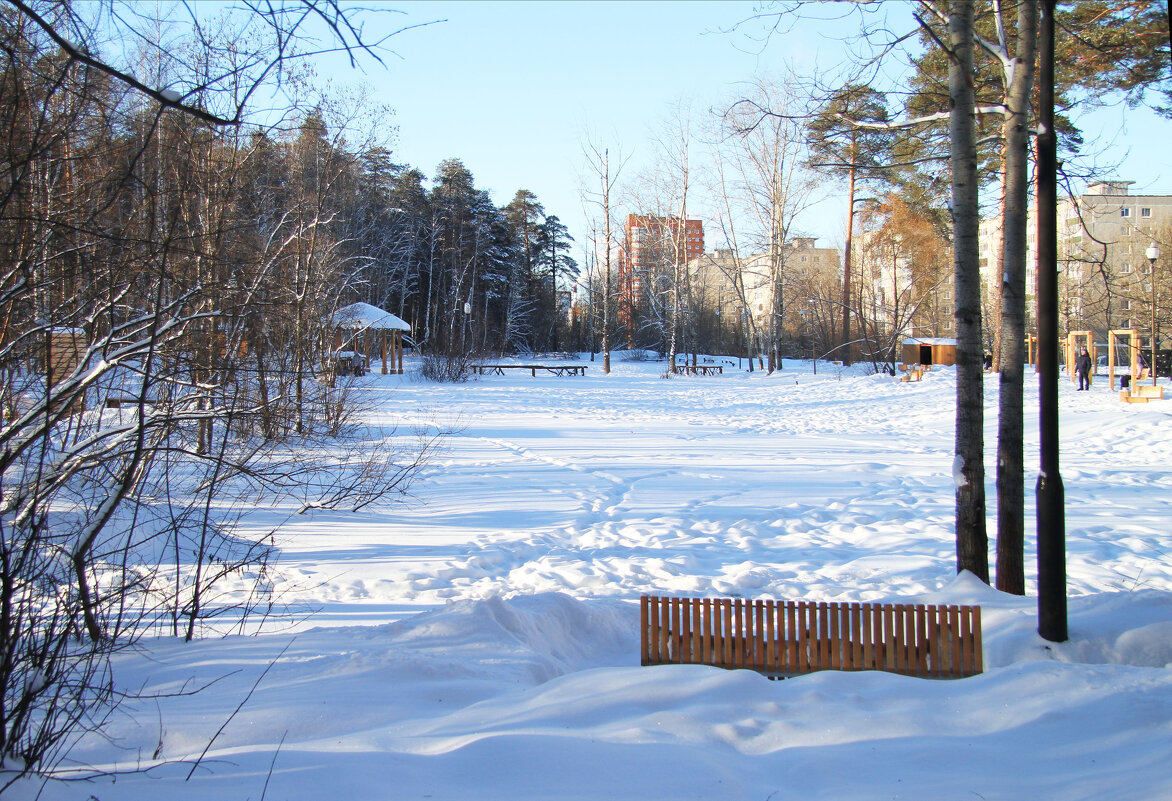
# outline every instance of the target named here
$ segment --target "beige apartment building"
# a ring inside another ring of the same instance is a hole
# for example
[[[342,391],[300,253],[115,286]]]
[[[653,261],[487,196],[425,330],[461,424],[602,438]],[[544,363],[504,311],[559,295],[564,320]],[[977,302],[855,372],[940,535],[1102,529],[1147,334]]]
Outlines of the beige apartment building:
[[[733,250],[720,249],[691,260],[688,265],[690,275],[703,292],[708,303],[723,316],[748,314],[761,325],[776,312],[776,292],[780,272],[781,307],[784,311],[783,327],[799,334],[803,319],[798,312],[805,312],[813,303],[833,304],[841,295],[841,257],[839,249],[817,247],[815,238],[798,237],[786,242],[777,265],[767,252],[738,258]]]
[[[1107,329],[1138,329],[1145,338],[1149,336],[1153,311],[1151,269],[1144,252],[1153,241],[1167,244],[1172,237],[1172,195],[1130,193],[1134,182],[1117,180],[1092,182],[1081,195],[1060,200],[1057,211],[1061,334],[1074,330],[1095,331],[1098,341],[1104,341]],[[989,316],[995,312],[1001,261],[999,257],[1001,220],[995,216],[981,222],[980,253],[983,291]],[[1026,291],[1027,328],[1033,329],[1036,264],[1036,213],[1032,208],[1029,221]],[[1172,301],[1167,286],[1172,280],[1163,264],[1157,264],[1155,290],[1158,327],[1167,330],[1168,315],[1158,309]],[[1165,254],[1170,255],[1168,244],[1160,245]]]

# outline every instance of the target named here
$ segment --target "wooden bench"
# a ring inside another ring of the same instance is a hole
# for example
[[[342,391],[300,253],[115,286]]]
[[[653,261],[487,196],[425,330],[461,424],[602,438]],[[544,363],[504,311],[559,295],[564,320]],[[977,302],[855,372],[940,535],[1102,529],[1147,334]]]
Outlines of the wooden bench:
[[[471,365],[472,372],[478,375],[504,375],[506,370],[529,370],[534,378],[539,370],[549,372],[557,376],[576,375],[585,375],[587,365],[529,365],[509,364]]]
[[[723,365],[707,364],[685,364],[681,365],[677,365],[674,372],[678,373],[698,375],[703,375],[722,374],[723,370]]]
[[[1164,388],[1159,386],[1132,384],[1129,389],[1122,389],[1120,392],[1120,399],[1125,402],[1132,403],[1146,403],[1152,399],[1164,399]]]
[[[878,670],[930,678],[961,678],[983,672],[980,607],[843,602],[839,603],[642,596],[641,601],[641,664],[702,664],[731,669],[752,669],[774,678],[825,670]]]

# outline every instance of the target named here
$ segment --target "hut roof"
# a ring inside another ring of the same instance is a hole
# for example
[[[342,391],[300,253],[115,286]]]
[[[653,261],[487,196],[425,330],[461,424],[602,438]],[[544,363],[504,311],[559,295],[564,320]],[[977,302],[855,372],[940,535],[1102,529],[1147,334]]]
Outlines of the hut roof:
[[[365,302],[358,302],[339,309],[333,316],[333,325],[337,328],[353,330],[390,330],[411,331],[411,326],[397,316]]]
[[[958,341],[954,338],[906,338],[902,341],[904,345],[950,346],[956,346]]]

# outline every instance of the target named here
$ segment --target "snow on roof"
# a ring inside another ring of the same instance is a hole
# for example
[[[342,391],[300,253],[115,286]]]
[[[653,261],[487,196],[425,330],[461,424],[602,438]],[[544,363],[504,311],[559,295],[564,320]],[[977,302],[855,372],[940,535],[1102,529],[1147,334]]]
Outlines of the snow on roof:
[[[956,346],[958,341],[954,338],[906,338],[902,341],[904,345],[917,345],[940,346]]]
[[[365,302],[358,302],[339,309],[333,316],[334,327],[357,330],[369,329],[376,330],[390,330],[411,331],[411,326],[397,316]]]

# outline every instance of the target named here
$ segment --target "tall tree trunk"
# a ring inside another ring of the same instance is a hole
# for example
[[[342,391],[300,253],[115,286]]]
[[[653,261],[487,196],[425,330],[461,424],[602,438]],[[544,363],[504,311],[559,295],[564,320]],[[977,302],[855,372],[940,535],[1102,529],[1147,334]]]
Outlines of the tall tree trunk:
[[[983,359],[978,246],[979,217],[973,76],[973,0],[955,0],[949,6],[949,41],[950,49],[949,88],[951,100],[950,127],[957,340],[957,394],[954,473],[956,488],[955,521],[958,571],[969,570],[987,583],[989,576],[983,456]]]
[[[843,350],[841,357],[844,365],[851,365],[851,330],[850,325],[851,303],[851,262],[856,176],[856,161],[857,155],[856,134],[852,131],[848,188],[848,211],[844,251],[842,299],[843,332],[842,330]]]
[[[1024,596],[1024,496],[1023,405],[1025,314],[1025,282],[1027,266],[1027,228],[1029,193],[1029,144],[1028,117],[1036,50],[1037,0],[1022,0],[1018,7],[1018,39],[1004,125],[1005,147],[1005,200],[1003,209],[1004,271],[1001,308],[1002,317],[999,426],[997,477],[998,522],[996,586],[1003,591]]]

